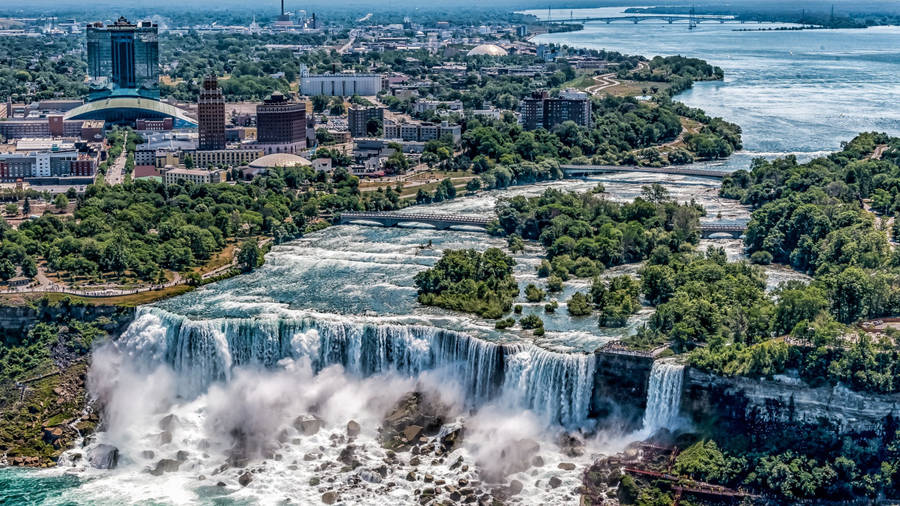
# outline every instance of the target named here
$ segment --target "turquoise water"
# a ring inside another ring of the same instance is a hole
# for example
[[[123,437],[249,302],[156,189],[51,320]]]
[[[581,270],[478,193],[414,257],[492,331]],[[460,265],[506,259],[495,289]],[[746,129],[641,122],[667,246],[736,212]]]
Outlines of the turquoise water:
[[[697,83],[694,88],[678,96],[679,100],[742,126],[745,151],[723,164],[742,169],[753,156],[776,156],[794,152],[805,159],[841,148],[840,144],[860,132],[875,130],[900,135],[900,83],[900,27],[877,27],[861,30],[762,31],[742,32],[734,30],[780,26],[776,25],[702,23],[692,32],[683,24],[665,24],[645,22],[636,25],[631,23],[588,23],[582,32],[539,35],[534,41],[611,50],[648,56],[678,54],[704,59],[725,69],[725,81]],[[574,16],[609,16],[620,8],[574,10]],[[554,17],[568,17],[569,11],[553,13]],[[536,16],[546,17],[546,11],[533,11]]]
[[[0,474],[0,505],[34,505],[52,502],[59,504],[78,504],[74,502],[66,502],[62,496],[67,490],[76,488],[80,485],[81,481],[78,477],[70,475],[54,475],[26,469],[1,469]]]

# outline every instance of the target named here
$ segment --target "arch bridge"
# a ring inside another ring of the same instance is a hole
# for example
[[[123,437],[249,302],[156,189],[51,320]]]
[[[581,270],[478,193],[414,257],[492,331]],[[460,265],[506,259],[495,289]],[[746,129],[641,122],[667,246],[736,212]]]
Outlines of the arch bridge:
[[[402,223],[417,223],[430,225],[440,230],[444,230],[457,226],[477,227],[486,230],[491,219],[473,216],[446,214],[407,213],[385,212],[346,212],[341,214],[339,224],[354,223],[360,225],[367,225],[374,224],[389,227],[393,227]]]
[[[672,166],[664,167],[617,166],[607,165],[561,165],[560,167],[566,177],[583,177],[596,174],[618,172],[656,173],[660,174],[681,175],[719,179],[722,179],[731,172],[674,167]]]
[[[706,223],[700,225],[701,237],[704,238],[710,238],[714,235],[721,234],[729,234],[733,239],[738,239],[742,237],[746,231],[746,224],[728,224]]]
[[[380,212],[345,212],[340,215],[338,224],[351,224],[393,227],[403,223],[415,223],[431,225],[440,230],[444,230],[457,226],[476,227],[486,231],[492,219],[480,217],[463,215],[442,214]],[[700,225],[701,237],[706,238],[719,234],[727,234],[734,238],[740,238],[746,230],[746,224],[705,223]]]

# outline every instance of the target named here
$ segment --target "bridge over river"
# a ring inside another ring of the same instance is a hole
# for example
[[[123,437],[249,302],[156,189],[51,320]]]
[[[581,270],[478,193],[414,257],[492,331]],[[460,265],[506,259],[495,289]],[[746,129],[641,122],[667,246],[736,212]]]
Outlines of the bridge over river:
[[[340,215],[339,224],[347,224],[352,223],[360,225],[369,225],[391,227],[404,223],[427,224],[441,230],[457,227],[473,227],[486,231],[493,218],[479,217],[467,215],[414,213],[380,212],[345,212]],[[707,238],[720,234],[727,234],[734,238],[740,238],[746,229],[746,225],[740,224],[709,223],[700,225],[701,236]]]
[[[673,15],[634,15],[630,16],[596,17],[582,17],[578,18],[572,17],[567,18],[563,17],[547,20],[541,20],[540,23],[567,23],[604,22],[608,24],[615,22],[631,22],[635,24],[645,21],[665,22],[671,24],[678,22],[685,22],[693,24],[705,22],[732,23],[744,23],[744,21],[736,19],[730,16],[719,16],[711,15],[705,16]]]
[[[664,167],[619,166],[608,165],[561,165],[560,167],[566,177],[583,177],[602,173],[623,172],[651,173],[675,175],[682,175],[718,179],[722,179],[731,173],[729,172],[668,166]]]

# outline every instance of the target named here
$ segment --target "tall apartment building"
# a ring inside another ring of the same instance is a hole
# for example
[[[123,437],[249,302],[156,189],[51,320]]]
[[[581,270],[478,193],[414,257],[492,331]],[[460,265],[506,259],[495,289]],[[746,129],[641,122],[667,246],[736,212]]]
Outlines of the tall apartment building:
[[[266,154],[279,153],[289,153],[296,154],[306,147],[306,103],[290,100],[279,92],[275,92],[261,104],[257,106],[257,142],[255,147],[263,150]]]
[[[225,99],[221,89],[217,84],[216,75],[205,76],[198,100],[198,150],[205,151],[225,150],[226,139],[225,134]]]
[[[100,21],[86,26],[89,85],[93,99],[120,93],[119,90],[126,90],[127,94],[135,94],[152,98],[159,98],[158,78],[159,74],[158,39],[158,26],[148,21],[131,24],[125,17],[120,17],[114,24],[104,26]]]
[[[352,137],[370,137],[368,130],[368,125],[370,120],[376,120],[383,125],[384,121],[384,108],[378,107],[367,107],[353,106],[348,109],[348,128]]]
[[[531,130],[542,128],[549,130],[555,126],[566,121],[572,121],[581,126],[589,127],[591,123],[591,102],[588,93],[570,89],[560,93],[559,98],[550,98],[546,91],[533,93],[531,97],[524,99],[520,102],[519,111],[521,115],[520,121],[524,129]]]
[[[424,142],[430,140],[439,139],[445,135],[452,136],[454,144],[459,143],[461,139],[461,127],[458,125],[449,125],[446,121],[439,124],[426,122],[418,123],[405,123],[399,124],[388,120],[384,125],[384,133],[383,137],[386,139],[401,139],[405,141],[419,141]]]

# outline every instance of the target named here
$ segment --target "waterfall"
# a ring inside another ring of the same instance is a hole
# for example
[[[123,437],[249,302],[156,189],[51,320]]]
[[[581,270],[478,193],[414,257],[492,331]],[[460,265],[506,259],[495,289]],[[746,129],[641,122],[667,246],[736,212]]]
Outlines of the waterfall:
[[[179,375],[178,394],[189,397],[203,393],[212,382],[229,381],[232,367],[248,365],[275,367],[281,359],[307,357],[316,372],[335,364],[343,366],[349,373],[363,377],[385,372],[395,372],[410,376],[429,370],[440,369],[449,371],[463,387],[468,401],[473,407],[495,400],[513,407],[532,410],[550,422],[572,427],[583,426],[587,421],[593,386],[595,363],[593,354],[571,354],[550,352],[529,344],[496,344],[453,331],[426,326],[373,323],[349,320],[329,320],[310,318],[230,318],[195,320],[157,308],[138,308],[135,320],[116,344],[132,356],[141,358],[149,368],[165,362]]]
[[[653,361],[649,382],[646,407],[643,422],[643,429],[651,433],[659,429],[666,428],[673,429],[680,410],[684,366],[670,361],[660,361]]]

